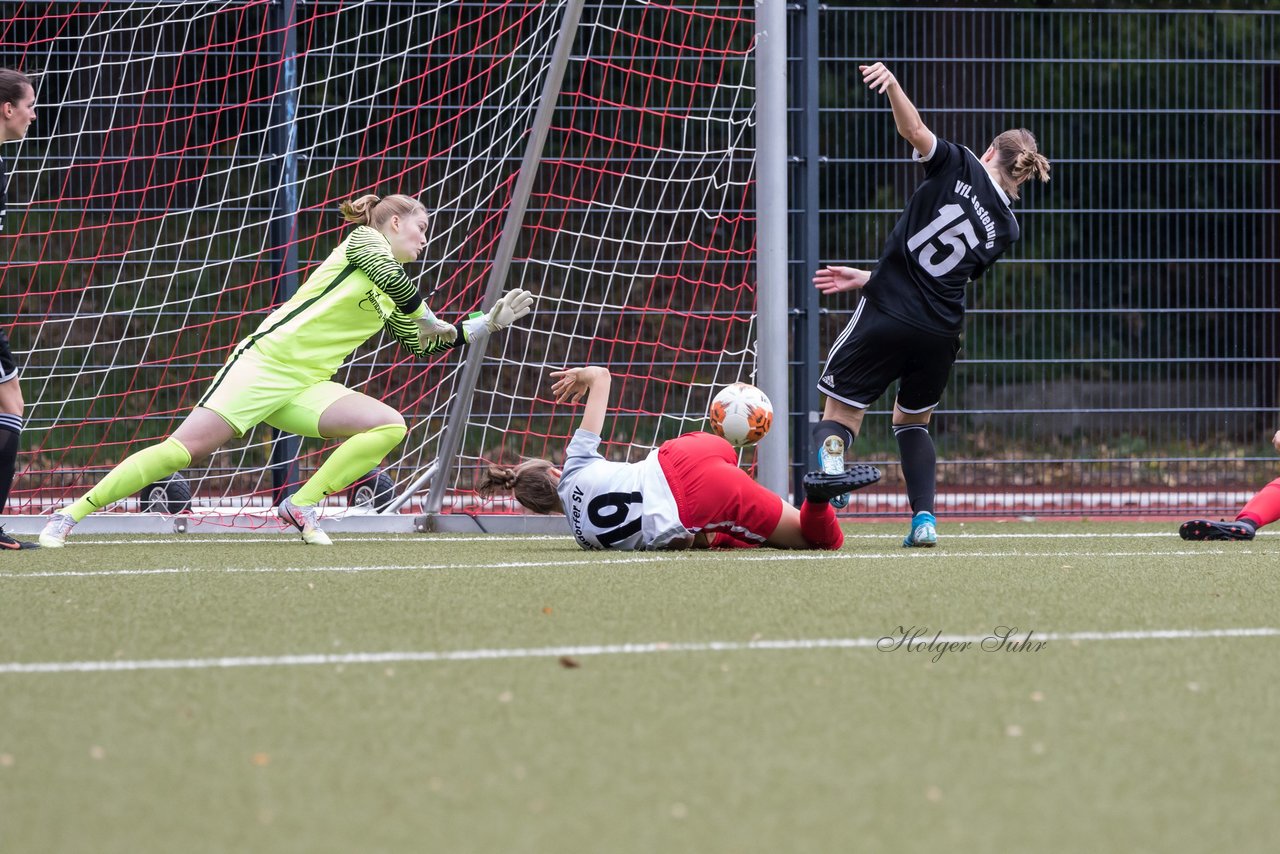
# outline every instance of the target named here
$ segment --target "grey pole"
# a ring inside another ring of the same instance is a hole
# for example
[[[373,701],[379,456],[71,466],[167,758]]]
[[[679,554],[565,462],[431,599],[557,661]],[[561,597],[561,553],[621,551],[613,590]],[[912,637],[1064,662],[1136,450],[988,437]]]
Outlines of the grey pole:
[[[794,304],[798,308],[797,356],[801,363],[796,375],[802,384],[796,396],[798,416],[794,421],[797,431],[794,441],[794,458],[802,463],[792,478],[795,495],[801,495],[803,472],[816,466],[810,433],[813,421],[819,417],[819,396],[816,388],[821,365],[820,338],[821,309],[818,292],[811,284],[810,277],[820,264],[820,179],[822,164],[819,135],[820,86],[819,75],[819,15],[826,8],[820,0],[807,0],[805,10],[804,71],[804,167],[803,255],[805,266],[797,280]]]
[[[568,0],[522,162],[509,209],[481,305],[491,306],[503,288],[519,237],[526,207],[532,188],[574,40],[584,0]],[[476,385],[488,342],[486,338],[467,346],[467,356],[437,455],[437,468],[424,509],[427,514],[440,513],[470,412],[471,395]]]
[[[273,305],[293,297],[298,283],[298,260],[296,239],[298,192],[296,130],[297,92],[295,0],[281,0],[272,9],[272,20],[276,31],[277,51],[282,60],[270,120],[270,151],[280,164],[269,234],[274,249],[273,262],[278,276],[273,295]],[[290,485],[299,482],[297,456],[300,449],[300,437],[274,429],[270,465],[273,483],[272,500],[276,506],[287,496]]]
[[[758,446],[759,481],[768,489],[787,499],[790,441],[789,336],[787,254],[787,126],[786,3],[782,0],[758,0],[756,7],[756,195],[757,217],[757,383],[773,403],[775,415],[771,432]]]

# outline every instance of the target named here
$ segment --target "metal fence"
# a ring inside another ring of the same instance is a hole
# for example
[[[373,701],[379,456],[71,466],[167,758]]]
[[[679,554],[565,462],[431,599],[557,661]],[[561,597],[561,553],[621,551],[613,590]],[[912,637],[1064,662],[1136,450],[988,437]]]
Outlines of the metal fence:
[[[1280,83],[1280,18],[1275,11],[996,8],[868,7],[804,3],[792,8],[792,237],[799,460],[809,458],[806,418],[821,407],[813,388],[825,349],[853,310],[853,298],[817,298],[807,279],[820,262],[871,265],[920,175],[895,128],[886,98],[865,88],[856,66],[881,59],[893,70],[931,129],[980,153],[997,133],[1012,126],[1032,129],[1053,166],[1052,181],[1026,190],[1015,208],[1023,237],[970,292],[964,348],[933,424],[939,457],[940,513],[1044,514],[1230,512],[1279,470],[1269,439],[1280,424],[1280,282],[1277,277]],[[889,420],[893,391],[872,408],[854,450],[858,457],[889,462],[883,494],[862,495],[850,508],[862,514],[904,510]]]
[[[935,132],[978,150],[1005,127],[1030,127],[1054,166],[1051,183],[1030,188],[1016,207],[1024,237],[971,291],[964,350],[933,424],[940,462],[940,512],[1014,515],[1231,511],[1279,468],[1267,439],[1280,424],[1280,284],[1277,280],[1280,101],[1280,13],[1266,7],[1225,10],[1035,8],[1031,3],[958,8],[918,3],[872,6],[800,1],[789,7],[790,89],[793,473],[810,468],[809,421],[821,407],[814,386],[825,351],[854,308],[851,298],[818,298],[808,278],[821,263],[872,264],[919,177],[883,97],[866,90],[856,66],[877,59],[891,66]],[[275,177],[256,170],[257,151],[209,147],[210,164],[249,162],[254,184],[224,183],[207,191],[236,203],[202,207],[186,197],[129,196],[140,222],[189,207],[202,232],[227,237],[182,245],[182,252],[205,252],[200,269],[265,289],[227,315],[248,317],[263,307],[281,264],[258,257],[295,240],[304,266],[331,237],[315,217],[353,189],[403,176],[402,129],[373,108],[356,116],[333,91],[305,90],[296,115],[304,139],[327,139],[333,151],[304,169],[300,228],[284,239],[222,223],[250,210],[258,227],[273,219]],[[50,392],[28,414],[47,445],[98,453],[106,439],[77,432],[100,421],[87,407],[112,405],[134,421],[150,414],[166,424],[189,407],[188,382],[159,381],[155,400],[115,387],[96,343],[129,337],[106,326],[72,348],[38,339],[73,323],[116,322],[108,304],[84,312],[78,293],[97,293],[77,254],[60,246],[85,230],[56,224],[37,203],[28,209],[20,249],[67,261],[6,271],[6,302],[32,352],[30,381],[70,360],[76,376],[102,368],[104,386],[82,389],[86,411],[67,419],[66,394]],[[642,4],[599,4],[589,16],[602,38],[618,29],[607,15],[641,17],[640,30],[675,26],[681,38],[647,38],[687,64],[704,55],[712,33],[724,43],[724,67],[749,66],[751,7],[732,3],[698,4],[683,6],[688,23]],[[337,25],[334,10],[354,13],[368,40],[335,46],[321,77],[373,81],[355,93],[382,92],[379,67],[352,58],[419,56],[394,47],[418,29],[386,26],[379,15],[446,15],[436,3],[295,3],[310,26],[304,47]],[[113,41],[66,40],[64,28],[40,38],[55,12],[84,27],[102,10],[150,16],[150,4],[110,3],[82,14],[79,3],[28,4],[3,27],[5,62],[43,51],[49,80],[99,79],[96,61],[76,71],[85,51],[113,60]],[[270,16],[269,3],[215,4],[236,38],[209,37],[200,79],[237,85],[274,80],[277,27],[231,14]],[[139,166],[108,148],[89,166],[71,152],[101,128],[54,134],[43,163],[49,176],[191,191],[180,159],[157,155],[146,182],[107,173]],[[744,226],[707,282],[751,295],[750,146],[734,139],[703,139],[703,149],[726,152]],[[857,494],[851,513],[899,513],[905,508],[886,398],[872,408],[853,453],[886,464],[887,478],[879,491]],[[488,229],[464,225],[487,208],[458,203],[458,233],[481,235],[462,266],[439,271],[452,302],[482,275]],[[733,129],[750,124],[750,69],[698,89],[739,93],[706,109]],[[161,370],[211,371],[241,329],[210,324],[199,365],[178,364],[168,352],[149,360]],[[172,265],[171,285],[188,273],[163,240],[140,241],[147,253],[132,299],[156,284],[146,266],[158,260]],[[138,46],[123,23],[110,38],[127,40],[138,70],[177,61],[165,43]],[[38,131],[91,104],[73,87],[51,94]],[[665,71],[617,46],[633,80],[655,78],[655,99],[670,87]],[[530,214],[545,217],[556,197],[572,198],[575,181],[549,174]],[[193,89],[196,117],[228,111],[226,88]],[[256,89],[242,93],[245,114],[276,128],[272,99]],[[639,382],[637,411],[664,412],[671,403],[662,386]],[[367,353],[368,383],[404,389],[388,360]],[[10,200],[29,197],[40,165],[23,152]],[[585,125],[549,161],[568,169],[593,137]],[[505,398],[492,405],[506,413],[545,411],[529,373],[520,408]],[[625,329],[608,349],[629,360],[651,332]],[[180,315],[227,316],[216,287],[206,304],[183,300]],[[339,122],[377,126],[386,143],[346,155],[362,138]],[[633,109],[611,96],[582,99],[583,108],[612,116]],[[260,61],[230,55],[220,44],[259,41]],[[648,323],[651,318],[618,300],[618,325]],[[144,83],[119,73],[99,84],[108,93]],[[638,245],[647,232],[628,219],[612,221]],[[392,104],[411,103],[439,87],[416,85]],[[636,153],[608,157],[648,169],[639,136]],[[709,374],[673,383],[712,388],[723,378]],[[450,374],[401,406],[412,413]],[[151,121],[128,122],[132,141],[153,132]],[[681,165],[670,173],[672,181],[704,180]],[[426,173],[400,181],[435,187],[442,179]],[[28,298],[50,303],[47,317],[31,315]],[[160,336],[139,336],[136,346],[163,350]],[[750,361],[748,323],[743,323],[741,364]],[[45,196],[78,198],[73,181]],[[530,240],[528,264],[551,256]],[[566,231],[562,224],[536,231],[545,241]],[[131,105],[103,96],[112,116]],[[454,163],[438,152],[413,162]],[[274,73],[246,77],[239,63]],[[27,488],[33,509],[42,500],[33,482]],[[577,332],[563,340],[600,340]],[[197,131],[202,146],[217,134]],[[661,356],[643,353],[651,370]],[[111,439],[123,446],[137,431]]]

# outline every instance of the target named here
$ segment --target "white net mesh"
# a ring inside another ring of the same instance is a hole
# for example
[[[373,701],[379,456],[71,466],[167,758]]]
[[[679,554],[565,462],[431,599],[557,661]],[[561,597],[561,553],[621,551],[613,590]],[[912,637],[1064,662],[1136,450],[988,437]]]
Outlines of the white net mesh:
[[[4,150],[11,172],[8,232],[0,239],[0,287],[23,368],[28,424],[11,512],[42,513],[82,493],[124,456],[171,432],[199,398],[230,350],[331,251],[345,231],[336,205],[366,192],[414,194],[432,211],[431,244],[411,273],[436,314],[455,319],[481,301],[563,12],[563,3],[312,2],[295,4],[223,2],[18,3],[0,41],[0,63],[36,76],[39,117],[27,139]],[[607,363],[618,377],[610,452],[618,457],[699,425],[714,387],[750,376],[753,361],[751,21],[737,6],[592,5],[584,14],[508,283],[540,295],[527,327],[492,341],[468,422],[447,506],[472,508],[475,474],[488,460],[560,454],[575,412],[548,401],[545,365]],[[410,435],[384,464],[386,487],[402,493],[430,468],[456,395],[463,354],[456,352],[423,365],[386,337],[368,342],[334,378],[404,412]],[[310,475],[329,446],[304,441],[292,468],[271,465],[275,436],[263,425],[185,474],[198,508],[226,518],[250,517]]]

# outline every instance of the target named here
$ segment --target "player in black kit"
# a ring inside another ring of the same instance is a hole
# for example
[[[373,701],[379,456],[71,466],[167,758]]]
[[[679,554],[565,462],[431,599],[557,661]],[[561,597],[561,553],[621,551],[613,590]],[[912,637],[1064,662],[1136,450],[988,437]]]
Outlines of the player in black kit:
[[[4,511],[16,471],[16,464],[23,419],[24,402],[18,381],[19,370],[10,348],[7,334],[0,328],[0,514]],[[31,82],[22,73],[8,69],[0,69],[0,143],[22,139],[35,118],[35,93]],[[8,176],[6,163],[0,157],[0,233],[4,229]],[[0,550],[18,550],[38,547],[34,543],[17,541],[0,529]]]
[[[868,86],[889,98],[898,132],[913,146],[913,158],[924,166],[925,178],[912,195],[872,272],[830,265],[816,272],[813,282],[824,295],[857,289],[863,296],[853,316],[832,346],[817,388],[826,396],[823,418],[812,430],[821,469],[832,474],[844,471],[844,452],[858,434],[865,411],[897,379],[898,389],[892,418],[913,518],[904,546],[935,546],[937,539],[934,511],[936,455],[928,427],[932,411],[939,402],[960,346],[966,284],[983,274],[1019,236],[1019,226],[1010,208],[1022,183],[1034,177],[1047,182],[1050,164],[1037,150],[1035,137],[1025,129],[1008,130],[998,135],[980,157],[964,147],[937,137],[924,123],[894,76],[882,63],[859,67]]]

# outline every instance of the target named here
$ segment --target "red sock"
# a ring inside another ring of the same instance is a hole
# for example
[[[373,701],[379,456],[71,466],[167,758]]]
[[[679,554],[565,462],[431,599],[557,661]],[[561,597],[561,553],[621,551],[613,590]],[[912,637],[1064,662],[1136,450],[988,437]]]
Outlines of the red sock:
[[[800,526],[803,537],[815,547],[830,550],[840,549],[843,544],[844,537],[834,511],[828,501],[815,504],[805,500],[800,507]]]
[[[1239,519],[1246,518],[1259,527],[1269,524],[1280,518],[1280,477],[1265,486],[1248,502],[1236,518]]]

